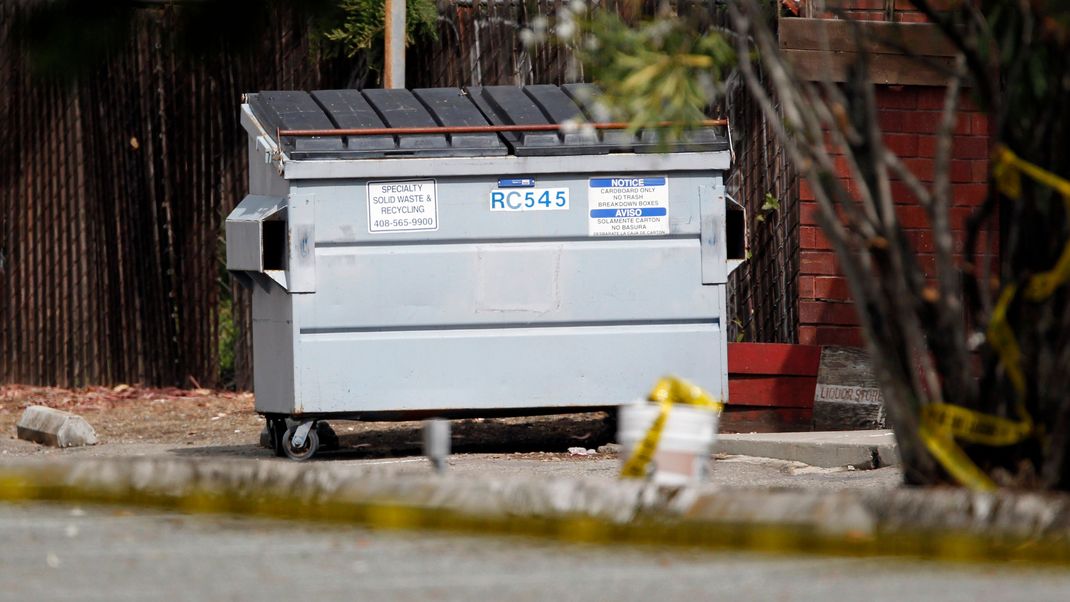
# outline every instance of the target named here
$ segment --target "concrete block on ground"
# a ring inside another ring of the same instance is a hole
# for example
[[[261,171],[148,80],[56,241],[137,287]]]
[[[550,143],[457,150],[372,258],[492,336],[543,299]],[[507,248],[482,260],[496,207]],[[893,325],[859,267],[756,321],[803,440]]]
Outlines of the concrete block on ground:
[[[763,457],[802,462],[808,465],[829,468],[845,466],[853,466],[857,468],[876,468],[899,464],[899,458],[894,434],[889,430],[866,430],[862,431],[842,431],[777,433],[721,434],[713,447],[716,453]]]
[[[24,412],[17,424],[17,437],[21,439],[45,445],[63,448],[98,444],[98,439],[94,429],[83,417],[44,406],[30,406]]]
[[[886,421],[881,390],[871,368],[868,354],[864,350],[844,347],[824,347],[821,353],[820,364],[813,404],[813,428],[820,431],[839,430],[885,429]]]

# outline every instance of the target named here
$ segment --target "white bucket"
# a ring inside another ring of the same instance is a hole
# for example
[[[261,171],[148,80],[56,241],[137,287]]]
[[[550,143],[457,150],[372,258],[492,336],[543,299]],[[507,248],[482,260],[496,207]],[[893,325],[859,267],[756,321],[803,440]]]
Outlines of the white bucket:
[[[682,404],[674,404],[669,413],[648,472],[653,482],[658,485],[679,486],[702,481],[708,473],[712,445],[716,438],[719,414],[715,410]],[[636,447],[643,439],[660,412],[660,405],[656,403],[637,402],[620,406],[618,440],[622,447],[621,454],[622,464],[630,458]]]

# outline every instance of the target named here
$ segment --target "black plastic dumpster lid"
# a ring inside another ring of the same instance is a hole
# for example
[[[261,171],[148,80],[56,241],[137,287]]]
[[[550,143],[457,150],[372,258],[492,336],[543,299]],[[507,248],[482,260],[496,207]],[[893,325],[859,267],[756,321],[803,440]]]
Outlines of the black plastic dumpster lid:
[[[321,107],[308,93],[300,91],[269,91],[248,95],[247,100],[250,107],[261,119],[263,123],[273,129],[333,129],[337,127],[327,116]],[[341,137],[319,137],[315,138],[289,138],[283,141],[283,151],[293,155],[310,153],[337,152],[345,149]]]
[[[414,89],[415,96],[420,99],[436,118],[439,124],[445,126],[479,126],[490,125],[481,112],[460,89],[449,88]],[[452,146],[456,149],[493,149],[501,153],[506,152],[506,148],[496,133],[474,133],[470,134],[450,134]]]
[[[642,153],[667,152],[691,152],[728,150],[727,138],[716,128],[701,128],[684,133],[682,138],[669,145],[664,145],[659,141],[657,132],[653,130],[643,130],[634,136],[622,130],[605,130],[601,132],[603,142],[616,149]],[[608,120],[608,112],[599,105],[598,97],[601,91],[595,86],[584,83],[562,85],[562,90],[582,108],[592,122],[604,122]]]
[[[572,121],[578,123],[588,121],[588,116],[560,87],[552,85],[534,85],[525,87],[505,86],[471,87],[467,89],[473,100],[495,125],[531,125],[560,124]],[[610,152],[612,147],[602,142],[598,134],[567,129],[563,132],[511,132],[503,134],[513,153],[519,156],[530,155],[557,155],[602,154]]]
[[[325,90],[312,92],[311,96],[322,108],[336,128],[354,129],[383,128],[384,124],[382,120],[359,90]],[[373,153],[385,153],[394,150],[397,146],[395,138],[389,135],[373,136],[347,137],[344,148],[348,151],[363,151]],[[291,129],[287,125],[281,129]]]
[[[456,88],[337,90],[306,92],[264,92],[247,95],[249,106],[273,136],[279,130],[384,129],[503,125],[545,125],[606,121],[606,115],[597,104],[598,89],[588,84],[568,84],[560,87],[553,85],[468,87],[465,91]],[[301,137],[283,136],[282,150],[295,159],[330,158],[356,158],[515,155],[584,155],[617,152],[666,152],[726,150],[727,142],[717,129],[707,128],[690,132],[684,140],[667,146],[659,144],[654,131],[641,132],[637,137],[622,130],[598,130],[567,126],[561,130],[518,132],[413,133]]]
[[[253,111],[275,137],[277,130],[375,129],[476,125],[483,126],[489,125],[479,110],[456,88],[411,91],[399,89],[333,90],[307,92],[264,92],[247,95],[247,101]],[[509,150],[496,134],[425,134],[294,137],[283,136],[282,150],[294,159],[329,158],[379,158],[401,156],[466,156],[505,155]]]

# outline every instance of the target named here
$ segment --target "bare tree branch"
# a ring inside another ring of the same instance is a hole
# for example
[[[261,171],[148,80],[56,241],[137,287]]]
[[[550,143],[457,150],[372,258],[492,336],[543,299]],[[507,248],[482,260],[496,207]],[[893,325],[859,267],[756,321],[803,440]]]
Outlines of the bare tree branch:
[[[937,144],[934,163],[935,180],[932,197],[933,201],[927,207],[934,239],[935,259],[940,298],[935,305],[937,317],[935,325],[943,335],[930,342],[945,377],[945,389],[951,394],[973,400],[975,384],[968,371],[969,364],[965,332],[965,311],[962,301],[961,280],[952,258],[953,238],[949,221],[949,211],[951,198],[950,165],[952,146],[952,133],[956,123],[958,102],[965,76],[965,59],[960,55],[956,60],[956,75],[950,82],[946,92],[941,120],[937,134]]]

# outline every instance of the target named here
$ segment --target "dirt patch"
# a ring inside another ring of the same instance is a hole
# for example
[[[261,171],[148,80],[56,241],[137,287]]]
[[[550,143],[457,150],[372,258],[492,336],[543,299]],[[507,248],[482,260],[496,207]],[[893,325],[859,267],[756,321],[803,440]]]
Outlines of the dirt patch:
[[[250,446],[257,446],[264,421],[254,410],[253,394],[199,389],[149,388],[129,385],[67,389],[18,385],[0,385],[0,432],[5,440],[14,440],[17,421],[27,405],[42,405],[79,414],[94,427],[103,445],[141,443],[164,444],[183,447],[241,450],[248,455]],[[489,453],[548,452],[566,454],[569,447],[595,448],[613,439],[613,433],[602,412],[554,416],[490,419],[453,420],[453,448],[456,453]],[[381,422],[330,421],[339,436],[342,455],[350,458],[371,457],[391,457],[420,453],[420,422]],[[34,453],[36,445],[4,445],[5,453]]]
[[[17,421],[27,405],[42,405],[79,414],[94,427],[102,443],[155,443],[213,445],[230,445],[257,441],[262,420],[253,410],[252,394],[214,391],[203,389],[190,390],[147,388],[125,385],[112,388],[100,387],[69,389],[7,385],[0,388],[0,431],[13,438]]]

